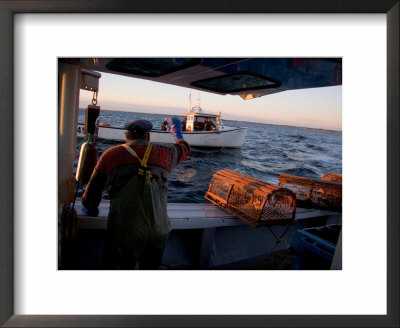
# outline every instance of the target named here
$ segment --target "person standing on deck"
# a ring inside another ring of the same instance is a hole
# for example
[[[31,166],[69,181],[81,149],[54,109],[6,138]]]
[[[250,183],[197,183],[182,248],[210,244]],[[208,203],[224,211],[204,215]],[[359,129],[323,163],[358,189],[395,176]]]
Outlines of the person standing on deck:
[[[124,129],[127,143],[112,147],[105,151],[100,158],[90,179],[82,199],[83,210],[86,215],[97,215],[103,189],[106,188],[110,199],[110,207],[102,263],[103,269],[134,269],[138,262],[140,269],[156,269],[160,266],[164,250],[170,231],[169,219],[167,215],[167,197],[168,179],[171,172],[176,166],[187,158],[190,150],[189,146],[183,139],[181,131],[181,121],[173,116],[170,132],[175,136],[175,144],[161,144],[153,145],[149,142],[152,123],[145,120],[137,120],[126,123]]]
[[[168,122],[166,117],[162,123],[161,128],[162,131],[167,131],[168,129]]]

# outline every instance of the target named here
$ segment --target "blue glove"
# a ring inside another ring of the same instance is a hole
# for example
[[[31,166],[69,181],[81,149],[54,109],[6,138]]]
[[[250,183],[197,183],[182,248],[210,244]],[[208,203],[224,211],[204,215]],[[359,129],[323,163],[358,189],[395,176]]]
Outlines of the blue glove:
[[[98,216],[99,211],[98,208],[93,209],[89,209],[84,206],[82,206],[82,210],[86,216],[94,216],[94,217]]]
[[[181,122],[178,117],[173,117],[171,118],[170,119],[170,124],[171,126],[169,131],[174,135],[175,140],[178,140],[183,139],[182,131],[182,127]]]

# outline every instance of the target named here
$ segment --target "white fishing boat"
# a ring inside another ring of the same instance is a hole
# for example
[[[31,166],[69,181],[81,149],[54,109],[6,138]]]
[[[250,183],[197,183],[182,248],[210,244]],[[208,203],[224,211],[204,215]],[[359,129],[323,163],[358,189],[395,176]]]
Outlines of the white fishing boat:
[[[204,112],[200,105],[195,105],[185,115],[186,120],[183,121],[182,132],[184,139],[189,143],[191,147],[212,148],[241,148],[247,133],[247,127],[237,127],[224,125],[221,118],[221,113],[217,114]],[[96,131],[95,138],[102,139],[110,141],[121,142],[125,141],[124,129],[120,127],[114,127],[106,123],[99,123]],[[174,137],[168,131],[164,131],[160,129],[152,129],[150,135],[150,140],[154,143],[175,143]],[[80,123],[77,129],[77,135],[80,139],[85,137],[84,128],[84,124]],[[205,127],[205,123],[208,119],[211,123],[211,128],[208,132]]]

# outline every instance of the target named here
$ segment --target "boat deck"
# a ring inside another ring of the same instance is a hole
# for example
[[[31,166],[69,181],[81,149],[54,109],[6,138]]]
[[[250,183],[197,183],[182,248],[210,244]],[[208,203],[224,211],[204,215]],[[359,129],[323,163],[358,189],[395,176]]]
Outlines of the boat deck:
[[[209,203],[168,203],[168,213],[172,230],[167,243],[162,263],[162,268],[171,269],[235,269],[235,263],[243,263],[249,259],[264,256],[272,250],[277,251],[282,251],[290,248],[292,237],[297,230],[301,229],[329,224],[336,224],[341,222],[341,213],[323,210],[296,208],[296,224],[275,224],[269,227],[264,226],[257,228],[252,227],[213,204]],[[76,240],[76,256],[74,268],[79,269],[99,269],[110,202],[106,200],[102,201],[99,207],[99,215],[95,217],[85,216],[82,212],[81,199],[77,199],[75,206],[78,216],[78,232]],[[277,245],[277,237],[281,237],[281,241]]]

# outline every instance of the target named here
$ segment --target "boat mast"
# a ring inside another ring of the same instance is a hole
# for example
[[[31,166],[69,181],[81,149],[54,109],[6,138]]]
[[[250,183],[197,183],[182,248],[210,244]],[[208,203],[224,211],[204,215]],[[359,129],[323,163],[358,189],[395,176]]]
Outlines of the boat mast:
[[[197,106],[197,107],[200,112],[200,102],[199,91],[198,91]]]

